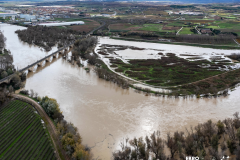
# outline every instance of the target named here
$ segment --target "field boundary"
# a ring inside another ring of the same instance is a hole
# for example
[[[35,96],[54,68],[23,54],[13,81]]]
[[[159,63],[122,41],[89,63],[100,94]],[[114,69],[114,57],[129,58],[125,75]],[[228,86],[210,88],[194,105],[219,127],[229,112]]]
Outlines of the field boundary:
[[[64,156],[64,159],[69,160],[70,160],[66,154],[65,155],[65,151],[63,151],[62,146],[59,141],[57,135],[57,131],[55,126],[52,121],[40,105],[35,101],[28,97],[22,95],[16,94],[12,94],[13,97],[20,100],[28,103],[34,107],[43,119],[44,120],[50,134],[50,136],[54,145],[56,152],[56,156],[58,160],[59,160],[63,159],[59,157],[61,157],[59,151],[60,150],[62,155]]]

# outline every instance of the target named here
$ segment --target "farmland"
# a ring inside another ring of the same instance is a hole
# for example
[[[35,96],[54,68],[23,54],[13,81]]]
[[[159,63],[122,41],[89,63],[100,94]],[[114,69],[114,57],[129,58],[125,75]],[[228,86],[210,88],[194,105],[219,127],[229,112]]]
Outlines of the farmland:
[[[90,20],[84,20],[85,24],[84,25],[80,25],[70,26],[71,29],[82,32],[88,33],[89,32],[100,25],[97,21],[92,20],[88,19]]]
[[[179,33],[180,35],[187,34],[192,34],[194,33],[189,30],[192,28],[184,27]]]
[[[87,33],[100,25],[99,22],[95,21],[91,19],[74,18],[68,18],[70,19],[62,18],[55,18],[55,20],[60,21],[68,22],[75,21],[84,21],[85,24],[80,25],[66,26],[58,26],[57,28],[67,29],[71,29],[75,31],[84,32],[82,33]]]
[[[52,160],[56,159],[52,143],[50,139],[49,134],[43,122],[37,112],[33,107],[26,103],[19,100],[13,100],[6,105],[0,108],[0,126],[1,130],[0,137],[2,138],[0,144],[0,159],[4,160],[7,159],[30,159]]]
[[[161,30],[163,26],[164,25],[158,24],[144,24],[142,28],[139,30],[149,31],[153,31],[157,32],[161,31]]]

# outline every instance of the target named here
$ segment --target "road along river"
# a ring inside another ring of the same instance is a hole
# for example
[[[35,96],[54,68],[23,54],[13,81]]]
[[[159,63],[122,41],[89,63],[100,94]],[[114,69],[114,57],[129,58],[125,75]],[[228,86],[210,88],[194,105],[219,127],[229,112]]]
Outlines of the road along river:
[[[162,135],[166,136],[167,132],[173,132],[177,130],[184,131],[186,127],[194,126],[201,122],[205,122],[209,119],[213,119],[214,121],[228,117],[232,117],[233,112],[240,111],[239,105],[240,103],[240,87],[231,92],[229,96],[209,99],[175,99],[151,96],[145,96],[145,94],[136,93],[133,89],[125,90],[107,81],[101,79],[91,70],[89,74],[82,68],[72,65],[62,58],[58,58],[51,63],[46,63],[45,66],[37,68],[34,72],[28,74],[25,88],[34,90],[41,96],[48,96],[56,99],[60,105],[66,120],[71,121],[78,129],[83,139],[83,143],[91,147],[95,158],[106,160],[111,159],[112,152],[116,149],[119,149],[119,143],[126,137],[130,138],[144,136],[160,129]],[[18,29],[24,29],[24,27],[1,24],[0,27],[7,39],[6,44],[7,49],[10,49],[14,58],[14,63],[18,68],[22,68],[48,54],[47,52],[41,51],[39,47],[33,46],[20,42],[17,36],[14,32]],[[157,46],[162,44],[153,44]],[[132,41],[127,44],[131,45]],[[173,44],[171,47],[175,47]]]

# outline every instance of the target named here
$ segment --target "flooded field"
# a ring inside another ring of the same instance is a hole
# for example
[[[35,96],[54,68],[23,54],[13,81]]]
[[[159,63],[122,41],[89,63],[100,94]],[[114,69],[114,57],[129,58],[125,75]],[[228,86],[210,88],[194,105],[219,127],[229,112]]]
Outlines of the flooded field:
[[[109,58],[117,58],[121,59],[124,63],[128,63],[129,60],[134,59],[161,59],[161,58],[166,56],[166,54],[170,53],[174,54],[178,57],[190,60],[208,60],[210,61],[217,58],[223,60],[227,60],[231,61],[227,56],[236,53],[234,54],[239,54],[240,52],[239,50],[226,50],[207,48],[195,47],[191,46],[177,45],[165,44],[151,43],[141,42],[127,41],[111,39],[107,37],[102,37],[104,38],[100,38],[100,42],[98,46],[96,47],[95,51],[97,54],[100,50],[100,52],[99,56],[104,60],[106,64],[110,64],[109,62]],[[240,64],[235,64],[232,68],[239,68]]]
[[[240,111],[239,105],[240,101],[239,97],[240,93],[240,87],[231,92],[229,96],[209,99],[175,99],[151,96],[145,96],[145,94],[137,93],[132,89],[124,90],[114,84],[98,78],[92,69],[89,74],[82,68],[77,67],[77,65],[72,65],[62,58],[58,58],[42,67],[37,68],[36,71],[28,74],[25,89],[32,89],[37,92],[42,96],[46,95],[57,100],[64,115],[67,120],[72,122],[78,129],[83,139],[83,143],[91,147],[95,158],[105,160],[111,159],[113,150],[119,149],[119,143],[126,137],[130,138],[148,135],[154,131],[159,130],[165,138],[167,132],[173,132],[177,130],[183,131],[188,128],[206,120],[211,119],[215,121],[219,119],[224,119],[227,117],[232,117],[233,112]],[[18,29],[23,29],[23,27],[15,26],[10,26],[4,24],[0,27],[7,39],[7,49],[10,49],[14,58],[14,63],[17,67],[21,68],[48,54],[37,47],[28,45],[20,42],[17,37],[14,31]],[[163,49],[162,44],[158,44],[144,43],[145,47],[150,48],[157,46]],[[108,43],[114,45],[115,41],[107,39],[100,39],[100,43]],[[122,41],[121,43],[127,44],[133,46],[137,42],[132,42]],[[189,53],[195,49],[189,49],[185,46],[180,46],[182,50],[186,49]]]

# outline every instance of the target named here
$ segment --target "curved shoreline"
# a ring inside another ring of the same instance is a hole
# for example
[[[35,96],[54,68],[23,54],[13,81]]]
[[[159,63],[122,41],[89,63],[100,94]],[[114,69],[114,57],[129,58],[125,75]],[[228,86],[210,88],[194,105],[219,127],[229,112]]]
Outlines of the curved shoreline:
[[[116,72],[111,66],[110,68],[110,64],[105,61],[104,60],[104,55],[102,55],[98,54],[97,50],[101,44],[99,44],[95,47],[94,51],[95,53],[108,68],[110,70],[117,75],[122,77],[127,80],[134,82],[133,86],[137,88],[148,89],[149,89],[154,92],[167,93],[171,92],[171,89],[173,89],[181,86],[194,84],[199,82],[203,81],[226,74],[236,70],[237,69],[230,70],[223,73],[219,74],[209,77],[193,82],[188,83],[180,85],[174,86],[155,86],[148,84],[145,83],[141,81],[133,79],[129,77],[124,75],[124,74]],[[226,87],[226,89],[217,92],[222,92],[227,89]]]

